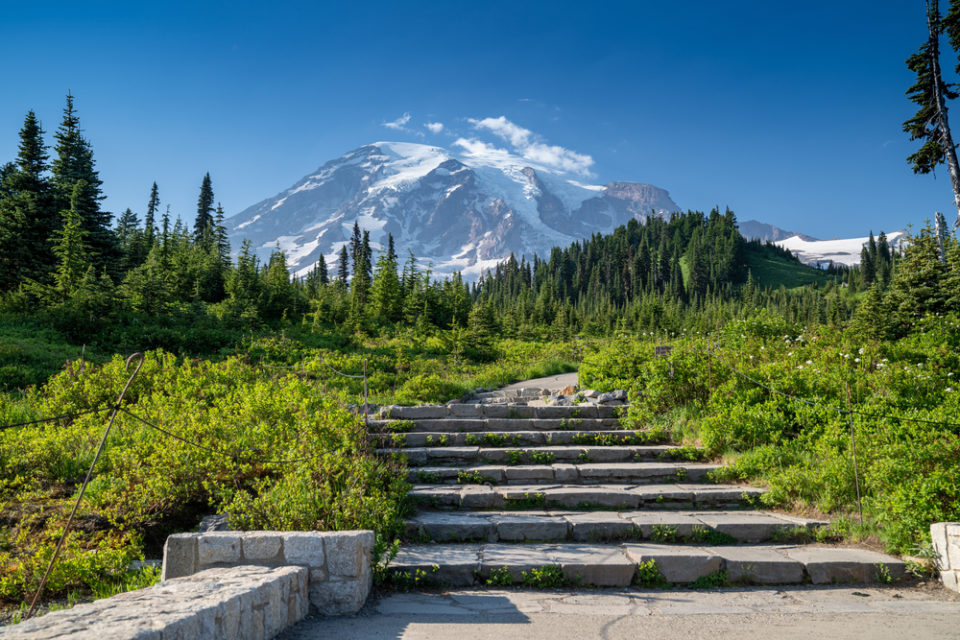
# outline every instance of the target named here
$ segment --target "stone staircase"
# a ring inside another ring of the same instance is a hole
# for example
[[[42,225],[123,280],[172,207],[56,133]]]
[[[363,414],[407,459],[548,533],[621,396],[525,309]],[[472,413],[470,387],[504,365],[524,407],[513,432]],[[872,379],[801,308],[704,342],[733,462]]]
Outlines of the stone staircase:
[[[412,495],[420,510],[406,522],[405,541],[389,569],[406,586],[434,584],[449,586],[520,583],[538,586],[564,584],[607,586],[683,584],[706,586],[734,583],[775,584],[863,584],[898,580],[906,574],[901,560],[864,549],[811,544],[816,529],[828,523],[752,509],[763,489],[742,485],[711,483],[709,473],[720,465],[701,463],[699,450],[656,440],[652,433],[619,430],[618,407],[601,405],[533,406],[527,402],[539,394],[485,402],[413,407],[385,407],[370,426],[382,455],[405,454]]]

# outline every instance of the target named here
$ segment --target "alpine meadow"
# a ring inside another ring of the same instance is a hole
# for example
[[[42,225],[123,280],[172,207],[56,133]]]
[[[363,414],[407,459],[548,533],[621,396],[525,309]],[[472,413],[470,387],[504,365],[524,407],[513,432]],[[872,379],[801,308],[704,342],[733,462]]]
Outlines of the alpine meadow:
[[[871,229],[857,264],[805,264],[781,244],[743,237],[731,207],[668,211],[667,192],[639,183],[581,184],[546,163],[520,168],[456,160],[430,146],[437,160],[412,179],[428,196],[369,190],[374,180],[399,183],[389,167],[412,164],[369,145],[359,149],[372,177],[336,204],[336,215],[304,201],[313,176],[232,221],[218,198],[217,166],[196,175],[195,188],[175,198],[197,198],[195,211],[176,211],[162,184],[144,177],[141,200],[118,212],[105,211],[106,187],[81,121],[86,96],[67,93],[55,130],[44,129],[42,114],[29,110],[22,119],[16,154],[0,168],[0,622],[19,621],[51,566],[40,602],[49,610],[156,584],[167,535],[196,530],[205,517],[223,514],[232,530],[331,531],[369,529],[376,533],[375,575],[384,590],[411,587],[390,579],[386,569],[418,504],[409,496],[411,465],[401,450],[410,426],[398,420],[379,433],[369,423],[375,411],[386,405],[442,404],[520,381],[577,371],[579,390],[628,392],[617,417],[622,436],[576,436],[575,445],[597,446],[675,442],[692,461],[721,464],[708,480],[764,488],[755,506],[831,523],[808,536],[822,542],[860,545],[910,558],[909,568],[920,578],[933,572],[930,524],[960,521],[960,248],[952,213],[919,212],[930,220],[893,244],[881,229]],[[900,169],[925,174],[945,165],[960,216],[960,172],[946,114],[948,103],[960,94],[952,74],[960,47],[960,2],[952,0],[946,13],[928,1],[928,39],[906,63],[916,82],[906,92],[918,110],[901,128],[918,147]],[[478,203],[510,180],[533,183],[520,206],[500,196],[497,227],[482,227],[495,208]],[[548,223],[549,212],[574,240],[537,252],[534,240],[550,241],[520,208],[529,205]],[[421,217],[390,226],[399,209],[417,204]],[[475,199],[455,210],[437,204],[465,194]],[[507,127],[503,118],[470,121],[473,128]],[[361,164],[336,163],[360,185]],[[413,143],[377,143],[415,153],[427,154]],[[305,215],[293,232],[273,221]],[[473,250],[468,268],[456,261]],[[945,180],[925,186],[945,190]]]

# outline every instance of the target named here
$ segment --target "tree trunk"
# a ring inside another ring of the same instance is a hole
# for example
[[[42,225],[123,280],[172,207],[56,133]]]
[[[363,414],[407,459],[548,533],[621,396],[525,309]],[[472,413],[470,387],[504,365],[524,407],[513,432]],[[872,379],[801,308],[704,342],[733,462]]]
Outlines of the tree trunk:
[[[931,69],[933,77],[934,93],[938,127],[941,135],[941,144],[943,148],[954,194],[955,206],[957,210],[957,218],[954,224],[955,230],[960,224],[960,166],[957,159],[956,147],[953,142],[948,122],[947,111],[941,89],[943,84],[939,58],[940,17],[938,6],[938,0],[928,0],[928,27],[930,35],[930,43]]]

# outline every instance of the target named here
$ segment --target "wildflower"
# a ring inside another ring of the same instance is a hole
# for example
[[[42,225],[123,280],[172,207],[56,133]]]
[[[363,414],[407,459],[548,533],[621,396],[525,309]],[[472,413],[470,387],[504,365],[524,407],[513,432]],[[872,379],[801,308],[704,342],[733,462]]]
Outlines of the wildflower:
[[[864,348],[862,347],[858,349],[858,354],[863,355],[864,353]]]
[[[812,365],[813,363],[813,361],[811,360],[807,360],[806,363],[808,365]]]

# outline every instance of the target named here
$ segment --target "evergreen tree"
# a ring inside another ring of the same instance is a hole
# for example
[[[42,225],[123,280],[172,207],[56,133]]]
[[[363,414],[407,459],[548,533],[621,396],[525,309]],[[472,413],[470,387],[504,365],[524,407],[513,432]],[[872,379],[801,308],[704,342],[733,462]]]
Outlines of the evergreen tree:
[[[327,285],[329,282],[329,278],[328,269],[325,256],[321,254],[317,262],[318,279],[319,285]]]
[[[362,238],[360,228],[358,222],[355,221],[353,228],[350,244],[350,257],[353,270],[353,275],[356,276],[357,268],[359,263],[362,244]]]
[[[144,223],[144,237],[146,246],[148,251],[153,248],[156,242],[156,216],[160,203],[157,183],[154,181],[152,185]]]
[[[70,201],[70,207],[62,212],[63,227],[53,233],[53,252],[59,261],[54,275],[54,290],[59,301],[66,301],[78,291],[85,276],[92,269],[86,242],[86,233],[83,228],[81,215],[77,207],[87,190],[83,180],[78,180],[74,186],[74,191]]]
[[[911,100],[920,107],[914,116],[903,123],[903,130],[910,134],[911,140],[923,140],[921,148],[907,158],[915,173],[924,174],[932,172],[937,165],[946,163],[951,180],[957,212],[957,224],[960,224],[960,168],[948,121],[946,101],[959,96],[943,78],[940,65],[940,38],[945,26],[941,19],[937,0],[926,0],[928,37],[917,53],[910,56],[906,62],[908,69],[917,75],[917,81],[906,91]],[[953,0],[946,26],[955,49],[960,42],[960,22],[955,17],[957,13],[957,0]]]
[[[112,274],[116,274],[118,267],[118,247],[111,226],[112,214],[100,210],[100,204],[104,197],[101,191],[102,182],[95,168],[92,147],[82,134],[74,108],[72,95],[68,93],[62,121],[55,135],[56,145],[55,150],[56,156],[52,165],[53,183],[58,211],[73,207],[78,212],[89,247],[92,262],[97,272],[104,268]],[[82,192],[76,194],[75,185],[82,181],[84,186]]]
[[[394,239],[392,233],[388,233],[388,242],[387,259],[391,261],[395,264],[397,263],[397,255],[395,250],[395,246]]]
[[[874,282],[876,275],[876,266],[877,246],[871,229],[868,242],[861,248],[861,261],[860,265],[861,269],[862,281],[865,286],[869,286]]]
[[[371,288],[371,315],[373,320],[379,324],[392,324],[400,319],[402,298],[400,282],[397,272],[397,266],[395,260],[390,260],[389,253],[378,258]]]
[[[224,222],[224,212],[219,202],[215,213],[213,227],[214,231],[213,235],[215,252],[221,264],[225,267],[229,266],[230,262],[230,245],[226,228]]]
[[[273,319],[279,319],[297,310],[296,290],[290,280],[290,276],[284,253],[277,248],[271,255],[267,266],[262,277],[263,294],[260,304],[260,311],[263,317]]]
[[[214,196],[209,172],[207,172],[204,177],[201,184],[193,233],[194,241],[209,249],[213,245],[214,227],[215,223],[213,213]]]
[[[349,276],[349,272],[348,257],[346,245],[343,245],[339,256],[338,269],[338,287],[342,290],[346,290]]]
[[[48,156],[43,141],[43,131],[34,113],[30,111],[25,118],[21,132],[17,162],[5,170],[0,186],[0,290],[11,289],[28,279],[44,281],[56,262],[48,239],[60,223],[46,173]]]

